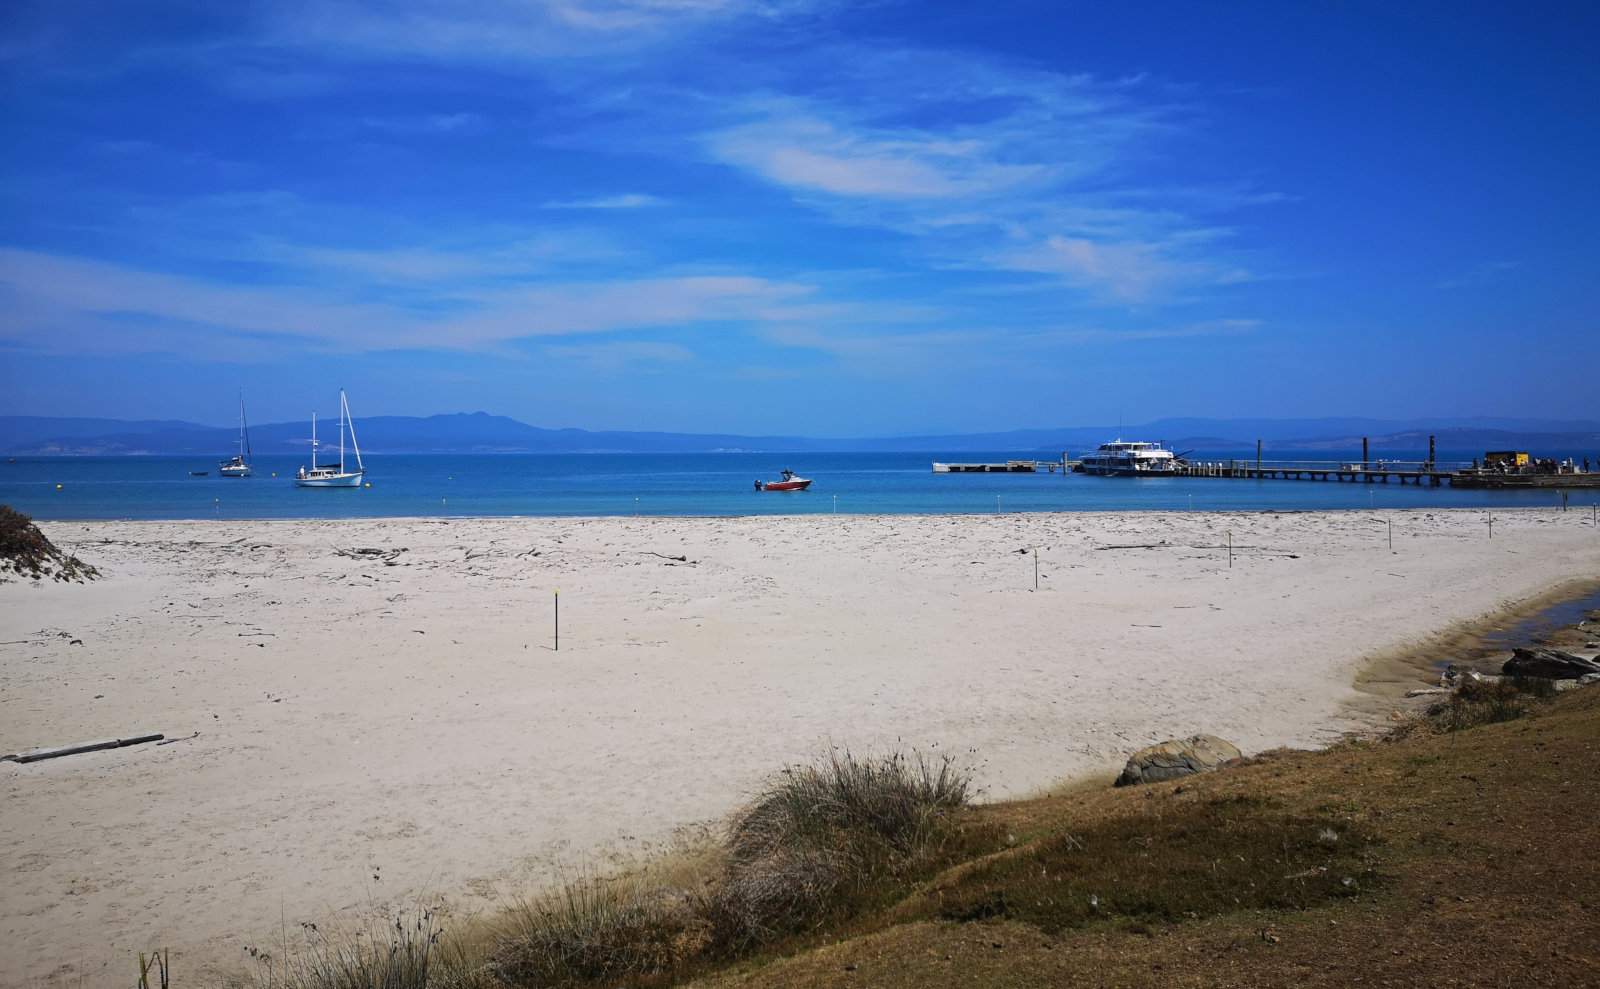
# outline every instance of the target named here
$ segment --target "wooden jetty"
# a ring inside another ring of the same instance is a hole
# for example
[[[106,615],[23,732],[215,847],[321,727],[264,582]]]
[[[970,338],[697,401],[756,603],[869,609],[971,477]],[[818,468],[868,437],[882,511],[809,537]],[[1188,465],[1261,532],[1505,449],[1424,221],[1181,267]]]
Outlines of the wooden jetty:
[[[1064,458],[1060,460],[1009,460],[1002,463],[955,463],[933,462],[932,468],[933,473],[1036,473],[1042,471],[1053,473],[1059,470],[1063,471],[1070,470],[1074,463]]]
[[[1192,461],[1178,465],[1168,476],[1325,481],[1357,483],[1392,483],[1484,489],[1559,489],[1600,488],[1600,472],[1502,473],[1467,464],[1420,461],[1325,462],[1313,461],[1269,461],[1229,460],[1216,462]]]
[[[1442,462],[1435,459],[1436,438],[1429,436],[1428,459],[1418,461],[1371,459],[1368,439],[1362,438],[1362,460],[1349,462],[1271,461],[1261,458],[1262,444],[1258,439],[1256,460],[1202,461],[1180,461],[1173,472],[1176,476],[1328,481],[1356,483],[1391,483],[1423,485],[1486,489],[1560,489],[1600,487],[1600,473],[1578,468],[1573,462],[1532,461],[1524,451],[1488,452],[1482,462]]]
[[[1363,437],[1361,461],[1266,460],[1261,457],[1262,443],[1258,441],[1256,458],[1219,461],[1177,461],[1173,470],[1149,475],[1164,476],[1323,481],[1355,483],[1391,483],[1483,489],[1542,489],[1551,490],[1600,488],[1600,471],[1581,469],[1569,461],[1531,460],[1526,453],[1488,453],[1482,462],[1452,462],[1435,460],[1435,439],[1429,437],[1429,457],[1424,460],[1371,459],[1368,441]]]
[[[1225,461],[1190,461],[1177,465],[1172,472],[1172,476],[1325,481],[1359,483],[1391,483],[1439,486],[1453,481],[1459,471],[1468,467],[1467,463],[1451,464],[1423,461],[1395,461],[1381,460],[1368,462],[1229,460]]]

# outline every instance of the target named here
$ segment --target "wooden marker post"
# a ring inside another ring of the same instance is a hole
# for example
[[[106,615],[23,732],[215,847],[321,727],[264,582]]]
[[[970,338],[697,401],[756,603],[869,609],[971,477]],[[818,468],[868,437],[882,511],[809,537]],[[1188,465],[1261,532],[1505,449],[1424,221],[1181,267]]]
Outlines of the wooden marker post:
[[[1230,570],[1233,565],[1233,554],[1231,542],[1231,531],[1227,531],[1227,538],[1228,562]]]
[[[1037,548],[1033,548],[1034,578],[1034,589],[1036,592],[1039,588],[1039,568]]]
[[[1493,519],[1492,511],[1488,513],[1488,538],[1492,540]]]
[[[553,613],[554,635],[554,651],[559,652],[559,589],[554,590],[554,606]]]
[[[1393,547],[1392,536],[1392,521],[1386,519],[1386,524],[1388,531],[1388,548],[1392,551]]]

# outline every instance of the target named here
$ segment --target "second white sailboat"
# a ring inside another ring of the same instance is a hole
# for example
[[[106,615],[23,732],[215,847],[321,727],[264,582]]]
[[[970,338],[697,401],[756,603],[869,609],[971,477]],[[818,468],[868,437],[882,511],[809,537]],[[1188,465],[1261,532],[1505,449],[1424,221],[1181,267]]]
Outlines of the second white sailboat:
[[[296,485],[303,487],[336,488],[355,488],[361,486],[365,472],[345,391],[340,389],[340,419],[339,460],[337,468],[332,465],[317,465],[316,414],[312,417],[311,462],[309,468],[302,465],[295,478]],[[344,436],[348,428],[357,466],[352,472],[346,469]]]

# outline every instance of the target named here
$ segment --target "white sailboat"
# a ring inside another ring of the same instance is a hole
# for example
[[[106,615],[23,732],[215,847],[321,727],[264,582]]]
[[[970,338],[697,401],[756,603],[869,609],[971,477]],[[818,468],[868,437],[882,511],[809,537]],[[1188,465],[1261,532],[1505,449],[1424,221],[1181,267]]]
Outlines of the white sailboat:
[[[337,468],[331,465],[318,466],[317,460],[316,415],[312,415],[311,463],[309,468],[302,466],[296,475],[295,482],[297,486],[327,488],[359,488],[364,478],[364,468],[345,391],[340,389],[340,419],[339,460]],[[346,470],[344,437],[347,427],[355,455],[356,469],[351,471]]]
[[[251,457],[243,399],[241,394],[239,453],[229,460],[220,463],[218,471],[220,476],[242,478],[252,476]]]

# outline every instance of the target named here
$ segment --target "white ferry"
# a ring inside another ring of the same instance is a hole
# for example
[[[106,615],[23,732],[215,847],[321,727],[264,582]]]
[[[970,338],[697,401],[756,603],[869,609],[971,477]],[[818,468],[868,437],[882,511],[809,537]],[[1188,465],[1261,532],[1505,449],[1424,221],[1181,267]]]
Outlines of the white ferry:
[[[1089,474],[1108,476],[1142,476],[1173,473],[1178,463],[1175,454],[1158,443],[1118,440],[1102,444],[1095,453],[1081,458],[1081,472]]]

